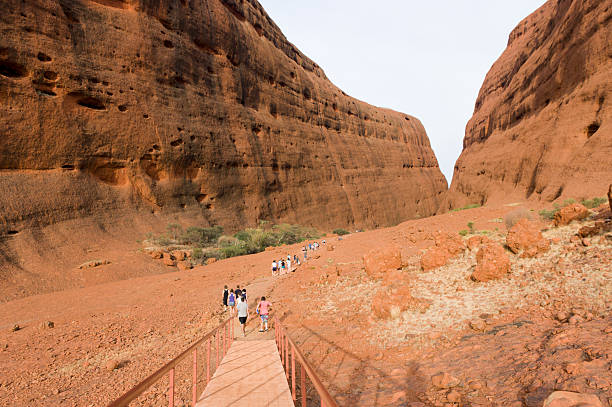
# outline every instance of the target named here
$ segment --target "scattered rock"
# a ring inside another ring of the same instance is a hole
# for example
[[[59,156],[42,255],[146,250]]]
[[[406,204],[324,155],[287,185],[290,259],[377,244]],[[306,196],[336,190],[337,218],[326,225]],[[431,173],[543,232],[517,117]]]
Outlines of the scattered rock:
[[[543,407],[603,407],[603,405],[596,395],[590,394],[572,392],[562,391],[555,391],[549,395],[543,403]]]
[[[163,259],[163,263],[167,266],[172,267],[176,266],[176,262],[173,258],[172,256],[171,256],[167,253],[165,253]]]
[[[186,261],[179,261],[177,264],[177,266],[180,271],[184,271],[192,269],[193,267],[190,262]]]
[[[12,327],[11,331],[14,332],[16,332],[22,329],[22,327],[20,325],[16,324]]]
[[[474,330],[479,331],[484,331],[486,328],[486,323],[484,320],[480,319],[474,319],[469,322],[470,327]]]
[[[471,276],[472,280],[482,282],[484,282],[500,278],[510,271],[510,260],[503,247],[496,243],[492,243],[483,246],[477,253],[476,258],[477,264]]]
[[[539,229],[535,223],[526,219],[520,219],[509,231],[506,238],[506,243],[508,247],[513,253],[518,254],[522,252],[522,257],[534,257],[549,250],[550,246],[550,242],[543,237]]]
[[[389,289],[382,289],[373,297],[371,306],[373,314],[378,318],[382,319],[397,318],[403,312],[409,309],[413,301],[409,286],[403,286]]]
[[[455,234],[444,233],[438,232],[434,236],[435,245],[444,249],[449,253],[451,257],[454,257],[461,254],[465,251],[465,244],[462,238]]]
[[[153,250],[155,251],[151,251],[150,254],[153,259],[162,259],[163,257],[163,252],[159,250]]]
[[[388,271],[400,269],[402,265],[401,260],[401,252],[399,247],[395,246],[389,246],[391,247],[377,248],[372,250],[365,255],[363,259],[366,273],[373,278],[378,278],[382,276],[382,274]]]
[[[109,360],[105,365],[105,368],[110,371],[112,371],[119,368],[121,364],[119,360],[111,359],[113,360]]]
[[[206,259],[206,264],[209,265],[214,263],[218,260],[217,259],[213,257]]]
[[[99,267],[100,266],[110,264],[111,262],[107,260],[93,260],[82,264],[78,266],[78,269],[83,269]]]
[[[576,203],[560,209],[554,216],[553,222],[555,226],[567,225],[573,221],[578,220],[583,220],[589,215],[589,211],[583,204]]]
[[[423,255],[421,259],[421,266],[424,271],[429,271],[446,265],[450,258],[450,253],[446,249],[437,246],[433,246],[426,251]]]
[[[568,315],[564,312],[560,311],[555,315],[555,319],[560,322],[563,322],[567,320],[568,319]]]
[[[467,246],[469,250],[473,250],[485,243],[489,243],[490,239],[486,236],[478,235],[474,235],[476,236],[471,236],[467,241]]]
[[[453,389],[446,395],[447,401],[453,403],[459,403],[461,400],[461,395],[457,390]]]
[[[179,250],[176,250],[172,251],[172,256],[178,261],[182,261],[186,259],[187,257],[187,255],[185,251]]]
[[[54,322],[50,321],[46,321],[42,323],[42,327],[48,329],[50,329],[54,328]]]
[[[432,385],[438,388],[451,388],[459,385],[460,381],[455,377],[446,372],[443,372],[436,374],[431,377]]]

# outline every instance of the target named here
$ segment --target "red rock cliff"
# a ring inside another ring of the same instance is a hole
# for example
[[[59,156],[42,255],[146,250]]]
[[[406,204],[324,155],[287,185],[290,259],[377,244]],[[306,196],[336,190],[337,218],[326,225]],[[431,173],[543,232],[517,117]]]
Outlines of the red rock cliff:
[[[0,227],[4,232],[102,212],[121,213],[135,209],[162,213],[188,212],[204,218],[207,222],[237,228],[264,218],[327,227],[349,225],[374,227],[392,224],[413,217],[434,214],[447,187],[422,125],[415,117],[369,105],[345,95],[326,78],[324,72],[287,40],[256,0],[36,0],[28,1],[8,0],[0,17],[2,36],[0,46]]]
[[[532,199],[550,201],[563,197],[583,197],[604,196],[612,176],[612,0],[551,0],[519,24],[510,35],[507,48],[488,73],[476,102],[474,115],[467,125],[463,151],[456,164],[452,184],[443,208],[458,207],[470,203]]]

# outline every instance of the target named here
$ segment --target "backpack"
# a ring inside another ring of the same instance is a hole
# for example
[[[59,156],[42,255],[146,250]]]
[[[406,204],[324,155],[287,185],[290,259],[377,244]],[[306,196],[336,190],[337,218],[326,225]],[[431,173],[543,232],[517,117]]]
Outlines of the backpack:
[[[234,293],[230,293],[229,298],[229,302],[235,302],[235,298]]]

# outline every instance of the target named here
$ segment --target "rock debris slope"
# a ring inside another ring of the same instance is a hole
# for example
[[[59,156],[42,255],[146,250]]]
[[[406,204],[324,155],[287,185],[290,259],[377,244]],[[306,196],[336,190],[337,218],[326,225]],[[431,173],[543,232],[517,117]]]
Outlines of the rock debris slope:
[[[233,228],[265,219],[303,223],[323,227],[351,225],[368,227],[390,225],[409,218],[435,213],[447,186],[421,122],[412,116],[371,106],[348,96],[329,81],[320,67],[291,45],[256,0],[35,0],[26,2],[9,0],[0,18],[2,33],[0,48],[0,231],[5,234],[35,225],[44,225],[104,212],[119,214],[135,209],[157,213],[189,212],[211,223]]]
[[[518,25],[510,35],[507,49],[493,66],[487,75],[476,102],[474,114],[466,128],[463,151],[456,164],[453,181],[444,208],[461,206],[467,203],[481,203],[525,198],[550,201],[563,197],[602,196],[612,177],[612,0],[550,0]]]

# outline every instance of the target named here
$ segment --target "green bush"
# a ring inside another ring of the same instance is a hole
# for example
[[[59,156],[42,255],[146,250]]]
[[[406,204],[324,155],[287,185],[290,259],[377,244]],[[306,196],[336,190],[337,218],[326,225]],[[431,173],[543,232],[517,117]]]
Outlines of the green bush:
[[[604,203],[608,202],[608,198],[596,197],[595,198],[588,200],[582,200],[581,203],[583,205],[589,209],[597,208],[599,206]]]
[[[464,207],[452,209],[451,212],[455,212],[464,210],[478,208],[482,206],[481,204],[471,204],[464,206]]]
[[[467,230],[461,230],[458,232],[461,236],[465,236],[464,237],[468,235],[469,233],[469,231]]]
[[[474,233],[474,222],[471,221],[467,223],[468,229],[469,227],[470,233],[474,234],[472,233]]]
[[[198,245],[203,247],[212,245],[216,244],[216,243],[223,232],[223,228],[219,226],[212,227],[208,227],[204,228],[200,227],[189,227],[185,232],[181,234],[180,238],[181,244],[187,244]]]
[[[246,249],[243,245],[239,244],[237,245],[231,245],[223,247],[220,250],[221,253],[223,258],[227,258],[239,256],[247,254],[247,250]]]
[[[346,230],[341,228],[338,228],[333,230],[333,233],[340,236],[346,235],[351,233]]]

